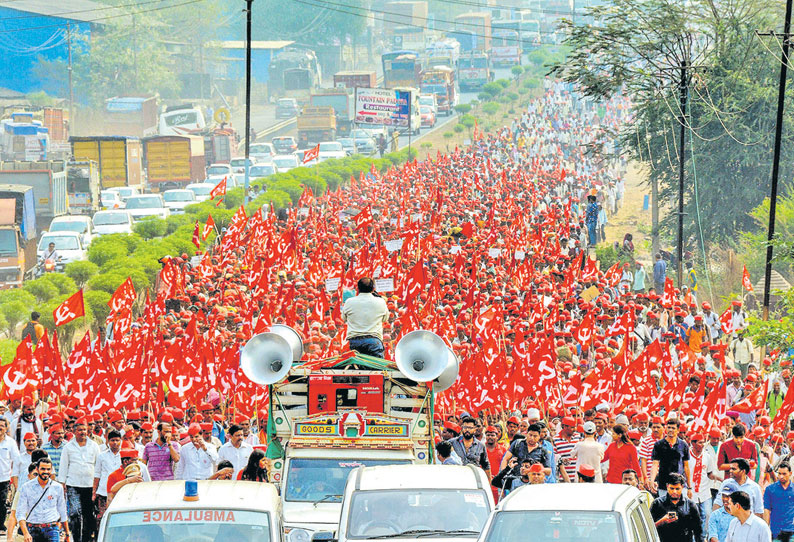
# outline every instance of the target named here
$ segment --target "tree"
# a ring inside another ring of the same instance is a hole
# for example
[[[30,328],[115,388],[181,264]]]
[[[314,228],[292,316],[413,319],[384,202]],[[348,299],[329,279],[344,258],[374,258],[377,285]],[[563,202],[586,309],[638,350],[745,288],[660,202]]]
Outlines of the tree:
[[[94,319],[94,325],[92,326],[95,330],[101,327],[103,327],[110,311],[108,304],[112,295],[106,291],[96,290],[94,291],[89,291],[84,293],[84,302],[87,307],[89,307]]]
[[[34,280],[25,282],[23,288],[26,291],[33,295],[36,299],[37,303],[44,303],[59,295],[58,288],[51,282],[44,277]]]
[[[12,339],[17,339],[17,327],[22,323],[27,321],[30,315],[32,304],[26,304],[19,300],[13,300],[0,303],[0,310],[6,322],[5,330],[8,337]]]
[[[291,3],[287,10],[284,3],[277,0],[264,0],[253,3],[253,39],[257,40],[288,39],[293,40],[300,39],[301,43],[330,45],[346,42],[348,37],[355,38],[361,35],[366,23],[365,15],[368,11],[361,0],[348,0],[343,9],[330,5],[326,6],[307,3]]]
[[[99,271],[99,267],[91,261],[75,261],[66,265],[64,271],[67,276],[73,279],[78,288],[83,288],[86,282]]]

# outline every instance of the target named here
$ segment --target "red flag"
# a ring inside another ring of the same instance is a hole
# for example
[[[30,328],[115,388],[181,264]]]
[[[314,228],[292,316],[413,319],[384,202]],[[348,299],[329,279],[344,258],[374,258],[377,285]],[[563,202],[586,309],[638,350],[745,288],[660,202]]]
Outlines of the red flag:
[[[198,250],[200,247],[200,228],[199,223],[200,222],[196,221],[192,238],[192,241]]]
[[[67,323],[77,318],[85,315],[82,289],[81,289],[66,300],[53,311],[53,315],[55,326],[59,326]]]
[[[210,192],[211,199],[213,199],[217,196],[224,197],[226,193],[227,185],[227,179],[225,176]]]
[[[136,298],[136,293],[130,277],[128,277],[116,290],[108,303],[111,310],[110,314],[113,314],[124,309],[129,309]]]
[[[748,272],[746,268],[746,266],[744,266],[743,271],[742,286],[743,284],[744,289],[748,291],[749,292],[753,292],[754,291],[752,285],[750,277]]]
[[[733,332],[732,323],[732,319],[731,310],[729,307],[719,318],[720,323],[722,329],[725,334],[730,334]]]
[[[319,156],[319,152],[320,146],[318,143],[316,146],[308,150],[304,153],[303,164],[306,164],[312,161],[317,159]]]
[[[583,350],[586,350],[596,331],[595,320],[592,313],[588,312],[582,320],[574,335],[577,341],[581,345]]]
[[[675,298],[674,286],[672,278],[667,277],[665,281],[664,290],[662,293],[661,305],[666,308],[672,308]]]
[[[215,228],[215,224],[214,220],[211,215],[208,215],[208,218],[202,232],[202,240],[206,240],[209,235],[213,230]]]
[[[356,225],[354,229],[358,230],[367,228],[369,225],[373,224],[373,217],[370,206],[368,204],[367,207],[358,213],[353,219]]]

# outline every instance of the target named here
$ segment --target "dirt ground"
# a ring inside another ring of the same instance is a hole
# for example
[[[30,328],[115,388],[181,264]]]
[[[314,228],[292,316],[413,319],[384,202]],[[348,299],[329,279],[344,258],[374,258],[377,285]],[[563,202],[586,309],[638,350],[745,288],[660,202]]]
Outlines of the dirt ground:
[[[650,187],[645,182],[645,178],[641,169],[636,164],[630,163],[625,182],[625,187],[623,203],[616,214],[608,219],[608,223],[605,229],[608,243],[616,241],[621,243],[626,233],[632,233],[636,258],[645,264],[651,263],[651,215],[650,204],[648,210],[643,210],[643,201],[646,194],[650,197]]]

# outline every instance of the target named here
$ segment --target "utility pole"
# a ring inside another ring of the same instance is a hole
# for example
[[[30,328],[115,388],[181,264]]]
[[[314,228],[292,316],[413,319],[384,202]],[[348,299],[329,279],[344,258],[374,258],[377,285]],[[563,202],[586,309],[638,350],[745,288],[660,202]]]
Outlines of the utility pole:
[[[772,242],[774,238],[776,214],[776,208],[783,125],[784,117],[785,95],[790,37],[792,9],[792,0],[786,0],[786,6],[783,35],[776,124],[773,160],[769,216],[767,254],[766,252],[762,317],[764,321],[768,320],[769,314],[771,279],[773,248]]]
[[[70,22],[67,20],[67,37],[68,59],[67,71],[68,73],[69,99],[69,129],[71,133],[74,128],[74,106],[73,83],[72,49],[71,44],[71,33]]]
[[[678,214],[678,235],[677,258],[677,281],[679,290],[682,286],[683,282],[683,248],[684,238],[683,234],[684,214],[684,186],[685,164],[685,144],[686,122],[686,112],[688,97],[688,82],[687,78],[688,60],[682,60],[680,68],[679,95],[680,105],[680,111],[679,122],[680,126],[679,149],[679,191]]]
[[[251,133],[250,115],[251,103],[251,50],[252,6],[253,0],[246,0],[246,66],[245,115],[245,150],[244,148],[245,160],[244,191],[244,204],[249,203],[250,175],[250,165],[249,160]]]
[[[133,32],[132,36],[133,44],[133,74],[134,90],[137,91],[138,78],[137,61],[137,40],[136,21],[135,14],[131,15]]]

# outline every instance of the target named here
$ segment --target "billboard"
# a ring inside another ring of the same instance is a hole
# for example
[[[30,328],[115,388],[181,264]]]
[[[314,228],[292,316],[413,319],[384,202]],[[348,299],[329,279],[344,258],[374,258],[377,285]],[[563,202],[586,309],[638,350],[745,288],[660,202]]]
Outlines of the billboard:
[[[390,89],[368,88],[356,88],[356,107],[355,122],[362,124],[379,125],[401,127],[408,127],[410,116],[410,92]]]

